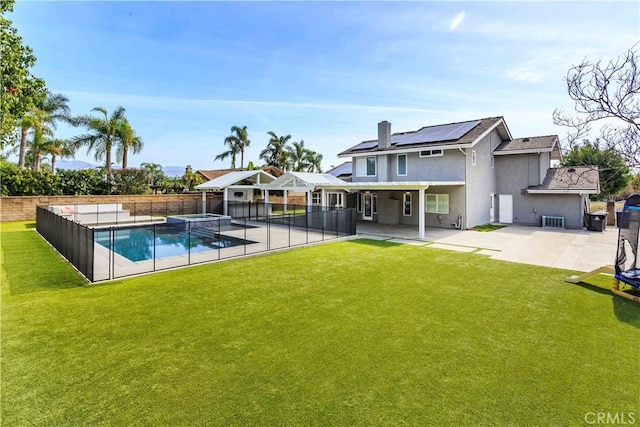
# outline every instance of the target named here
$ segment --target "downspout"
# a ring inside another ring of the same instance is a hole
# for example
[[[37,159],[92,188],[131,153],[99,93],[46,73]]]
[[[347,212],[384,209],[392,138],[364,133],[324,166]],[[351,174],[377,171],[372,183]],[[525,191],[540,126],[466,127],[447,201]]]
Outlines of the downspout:
[[[467,174],[467,155],[465,151],[460,147],[458,147],[459,151],[463,154],[465,158],[464,165],[464,176],[465,180],[464,189],[464,195],[463,216],[463,220],[460,225],[460,229],[466,229],[466,226],[462,223],[465,222],[466,224],[467,218],[466,212],[467,210],[467,183],[468,179]]]

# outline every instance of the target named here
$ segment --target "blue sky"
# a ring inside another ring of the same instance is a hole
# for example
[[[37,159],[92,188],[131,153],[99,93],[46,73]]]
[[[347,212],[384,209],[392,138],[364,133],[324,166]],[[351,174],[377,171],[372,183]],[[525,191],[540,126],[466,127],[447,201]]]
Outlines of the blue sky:
[[[323,154],[325,169],[343,162],[336,154],[363,140],[377,138],[377,122],[388,119],[394,131],[409,131],[428,125],[502,115],[514,137],[553,134],[563,137],[566,131],[553,125],[551,116],[555,106],[573,111],[563,80],[569,67],[585,59],[614,58],[640,40],[640,2],[206,2],[57,2],[18,1],[9,17],[39,59],[33,73],[45,79],[50,90],[68,95],[73,114],[85,114],[98,105],[111,111],[121,104],[145,145],[143,152],[130,158],[130,165],[153,162],[169,166],[191,165],[196,169],[227,168],[230,162],[212,161],[224,149],[223,142],[233,125],[247,125],[252,143],[244,158],[259,163],[258,154],[268,143],[267,131],[292,135],[293,140],[304,139],[306,146]],[[56,135],[62,138],[78,134],[81,130],[60,126]],[[75,159],[96,162],[82,150]]]

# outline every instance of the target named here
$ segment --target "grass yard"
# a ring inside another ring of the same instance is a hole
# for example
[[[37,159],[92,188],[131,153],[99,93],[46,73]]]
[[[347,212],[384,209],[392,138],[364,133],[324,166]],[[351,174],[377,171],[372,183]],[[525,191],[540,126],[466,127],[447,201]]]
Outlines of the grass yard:
[[[604,412],[640,415],[640,371],[638,364],[640,333],[640,305],[611,295],[608,280],[586,285],[570,285],[562,280],[573,272],[490,260],[480,255],[365,240],[334,243],[256,257],[177,270],[95,286],[82,286],[82,281],[33,230],[31,223],[2,224],[2,426],[141,425],[420,425],[581,426],[587,413]]]

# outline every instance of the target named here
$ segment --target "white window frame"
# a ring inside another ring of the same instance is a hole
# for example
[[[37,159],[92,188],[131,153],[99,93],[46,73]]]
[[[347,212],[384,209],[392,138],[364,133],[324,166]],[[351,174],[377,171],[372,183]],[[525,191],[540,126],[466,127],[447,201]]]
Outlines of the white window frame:
[[[427,193],[425,199],[425,213],[445,214],[449,214],[449,194],[431,194]],[[429,210],[429,199],[435,200],[435,210]],[[442,201],[443,204],[446,199],[446,210],[440,210],[440,205]]]
[[[360,157],[356,158],[356,167],[355,169],[356,177],[373,177],[377,176],[377,158],[374,156],[367,157]],[[369,163],[368,163],[370,159],[373,159],[373,170],[374,168],[373,174],[368,174],[368,167]]]
[[[443,156],[444,154],[444,150],[442,149],[432,149],[430,150],[423,150],[419,152],[419,157],[423,158],[424,157],[436,157]],[[435,151],[437,153],[432,153]]]
[[[477,157],[476,150],[472,150],[471,155],[471,160],[472,166],[475,166],[477,161]]]
[[[408,163],[407,154],[398,154],[397,157],[397,176],[406,176],[408,171]],[[404,158],[404,173],[400,173],[400,157]]]
[[[412,216],[412,197],[411,193],[407,192],[403,194],[403,216],[409,217]],[[407,214],[407,207],[409,208]]]
[[[318,206],[322,204],[322,193],[320,192],[313,192],[312,195],[312,205],[314,205]]]
[[[328,206],[328,207],[332,209],[337,208],[344,208],[344,193],[340,192],[327,192],[326,194],[326,198]],[[335,206],[331,205],[331,196],[332,196],[335,195],[336,197],[336,202],[337,202]]]

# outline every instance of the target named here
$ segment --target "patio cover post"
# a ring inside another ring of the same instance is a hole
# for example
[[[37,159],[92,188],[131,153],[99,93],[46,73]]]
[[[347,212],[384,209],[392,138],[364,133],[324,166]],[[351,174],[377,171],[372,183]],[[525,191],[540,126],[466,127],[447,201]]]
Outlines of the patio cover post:
[[[283,192],[283,200],[284,204],[283,211],[284,214],[287,214],[288,195],[288,190],[284,189]]]
[[[223,215],[228,215],[228,188],[225,187],[223,191]]]
[[[419,239],[424,240],[425,236],[425,194],[426,188],[419,189]]]
[[[268,213],[269,195],[269,190],[267,189],[265,190],[264,201],[264,213],[265,221],[268,217]]]
[[[322,210],[326,210],[327,203],[326,202],[326,193],[324,188],[322,188],[321,193],[321,202]]]
[[[206,190],[203,190],[202,193],[202,199],[201,197],[202,203],[202,213],[203,215],[207,213],[206,210]]]

